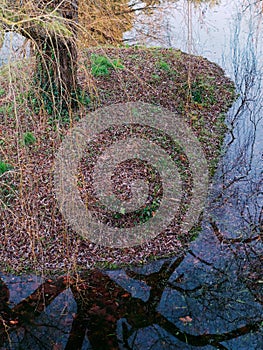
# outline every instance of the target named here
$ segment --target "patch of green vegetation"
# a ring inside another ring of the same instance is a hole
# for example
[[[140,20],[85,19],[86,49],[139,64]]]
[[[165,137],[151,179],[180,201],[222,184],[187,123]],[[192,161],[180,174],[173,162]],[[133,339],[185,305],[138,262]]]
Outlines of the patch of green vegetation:
[[[90,105],[91,101],[91,100],[90,96],[86,93],[84,92],[86,91],[79,91],[78,94],[78,101],[81,105],[86,106]]]
[[[214,177],[218,164],[218,157],[215,157],[217,158],[211,160],[209,166],[209,175],[210,177]]]
[[[211,82],[205,81],[202,77],[198,77],[195,81],[191,83],[191,88],[190,90],[192,101],[207,107],[208,104],[213,105],[217,102],[215,96],[215,86],[211,80]]]
[[[0,107],[0,114],[4,115],[5,117],[12,118],[14,117],[14,105],[11,101],[11,103],[4,104],[4,105]]]
[[[110,75],[110,69],[123,69],[124,67],[120,61],[119,59],[114,59],[112,60],[105,56],[100,55],[96,54],[92,54],[91,57],[91,72],[93,76],[97,77]]]
[[[219,134],[221,133],[224,138],[224,136],[222,132],[223,130],[224,132],[224,134],[227,130],[227,127],[225,123],[225,116],[222,112],[216,120],[215,123],[215,129]]]
[[[0,97],[4,96],[6,92],[5,89],[1,88],[0,91]]]
[[[193,241],[195,241],[199,235],[202,230],[202,227],[199,225],[195,225],[189,232],[190,236],[190,240]]]
[[[162,60],[158,61],[156,64],[157,68],[158,68],[165,71],[169,72],[171,71],[171,67],[170,66],[166,61]]]
[[[23,142],[25,146],[29,146],[32,145],[36,142],[36,138],[32,132],[26,132],[25,134],[24,132],[23,138]]]
[[[15,268],[10,264],[6,264],[3,266],[1,266],[1,270],[8,274],[12,274],[18,276],[20,275],[16,268]]]
[[[152,74],[152,76],[151,76],[154,81],[160,81],[161,77],[157,74]]]
[[[51,89],[50,87],[50,91],[45,91],[39,92],[34,88],[27,94],[27,98],[29,102],[34,113],[39,114],[44,111],[51,116],[48,121],[50,125],[56,125],[57,123],[66,125],[70,123],[69,107],[67,106],[65,101],[61,97],[64,92],[59,92],[57,87],[53,83]],[[74,103],[79,105],[88,106],[90,103],[90,97],[85,92],[78,88],[76,92],[71,92],[71,98]],[[73,118],[75,121],[75,114]]]
[[[4,173],[13,169],[13,167],[9,164],[3,161],[0,161],[0,175],[4,174]]]
[[[121,269],[119,268],[126,266],[123,264],[113,263],[106,261],[100,261],[102,262],[97,262],[96,264],[96,268],[104,270],[114,270]]]
[[[146,48],[145,47],[144,45],[136,44],[132,46],[133,48],[137,50],[142,49]]]
[[[128,56],[130,57],[129,58],[136,60],[137,59],[140,57],[138,54],[132,54]]]
[[[156,200],[153,200],[151,204],[146,206],[146,207],[141,210],[140,215],[140,223],[144,223],[148,221],[151,217],[152,218],[155,213],[158,209],[160,205],[160,201]]]
[[[182,51],[178,50],[174,50],[173,48],[169,49],[172,51],[174,56],[177,58],[181,57],[182,55]]]
[[[11,178],[5,175],[4,174],[8,173],[9,171],[13,169],[13,167],[9,164],[3,161],[0,161],[0,176],[2,177],[3,175],[6,177],[2,178],[1,178],[0,186],[0,199],[1,199],[0,203],[0,207],[5,208],[11,205],[11,200],[15,197],[16,187],[16,186],[12,184],[11,179]]]

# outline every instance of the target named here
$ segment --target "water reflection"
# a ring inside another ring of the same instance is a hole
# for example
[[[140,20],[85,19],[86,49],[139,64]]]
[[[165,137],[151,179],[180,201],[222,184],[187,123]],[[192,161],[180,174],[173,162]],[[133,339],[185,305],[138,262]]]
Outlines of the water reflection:
[[[210,205],[215,209],[210,210],[217,219],[222,231],[228,232],[233,237],[239,236],[245,238],[258,234],[262,235],[263,182],[262,178],[263,164],[263,140],[262,136],[263,122],[262,65],[262,42],[257,35],[259,20],[263,17],[249,7],[242,11],[246,15],[242,17],[240,11],[237,16],[236,26],[231,39],[232,67],[231,74],[234,78],[239,99],[230,111],[228,121],[230,132],[226,141],[225,154],[221,161],[215,181],[217,196]],[[249,33],[243,33],[241,29],[244,21],[249,29]]]
[[[8,288],[2,284],[2,313],[1,346],[5,348],[48,349],[52,348],[59,349],[119,349],[165,349],[170,348],[191,349],[197,346],[202,349],[230,349],[240,347],[244,349],[258,349],[251,344],[260,344],[263,339],[260,331],[262,324],[262,308],[258,300],[254,300],[257,294],[252,285],[248,286],[242,281],[237,272],[240,267],[238,260],[228,252],[226,260],[222,245],[215,242],[219,259],[217,264],[198,258],[191,250],[186,256],[152,265],[150,274],[145,268],[105,273],[97,270],[78,276],[77,279],[62,277],[44,282],[29,296],[11,308],[7,303],[8,297]],[[135,295],[136,290],[144,290],[144,296]],[[133,284],[128,283],[133,279]]]
[[[229,3],[222,1],[220,7],[214,8],[213,15],[218,19],[202,38],[203,42],[197,45],[197,40],[192,37],[200,53],[215,58],[235,80],[240,97],[229,113],[228,123],[229,131],[225,144],[225,151],[218,168],[204,218],[203,231],[187,252],[170,260],[158,261],[143,267],[114,271],[104,271],[94,270],[71,277],[65,276],[44,281],[33,276],[16,277],[3,275],[0,284],[0,348],[7,349],[168,349],[232,349],[257,350],[263,343],[263,278],[262,274],[263,258],[262,236],[263,228],[263,148],[262,129],[263,125],[262,64],[262,45],[261,16],[257,4],[249,6],[248,1],[236,1]],[[213,17],[206,4],[201,4],[199,11],[207,10],[201,19],[205,22],[207,16],[211,24]],[[214,43],[214,37],[220,34],[220,40]],[[180,1],[185,7],[188,3]],[[216,28],[222,18],[222,23]]]
[[[27,56],[28,58],[30,49],[28,44],[22,36],[16,33],[13,33],[9,32],[4,35],[3,39],[4,39],[2,43],[0,40],[0,66],[16,59]]]

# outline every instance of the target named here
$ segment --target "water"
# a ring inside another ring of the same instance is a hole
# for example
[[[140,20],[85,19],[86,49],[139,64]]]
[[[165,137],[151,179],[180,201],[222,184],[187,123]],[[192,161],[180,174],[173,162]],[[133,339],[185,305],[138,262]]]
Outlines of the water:
[[[149,45],[159,45],[178,48],[207,58],[218,63],[235,82],[239,98],[229,112],[227,122],[229,130],[225,140],[224,153],[216,173],[204,217],[203,230],[186,255],[168,260],[160,261],[138,268],[106,272],[92,271],[85,275],[81,275],[78,281],[71,281],[71,288],[67,288],[67,283],[62,284],[51,280],[43,285],[44,279],[28,276],[17,277],[1,275],[10,291],[9,305],[5,302],[8,297],[7,289],[3,286],[0,301],[6,319],[10,320],[0,330],[0,343],[3,349],[73,349],[200,349],[257,350],[263,348],[263,254],[262,242],[263,220],[263,138],[262,51],[262,17],[260,13],[262,3],[250,6],[248,1],[235,0],[231,2],[223,1],[213,7],[204,1],[199,7],[184,0],[170,4],[169,10],[158,9],[144,25],[135,24],[133,31],[124,35],[134,43],[144,41]],[[158,27],[161,31],[157,38],[145,39],[142,32],[148,32],[153,18],[158,18]],[[24,299],[34,292],[39,288],[38,302],[34,303],[34,298]],[[10,307],[15,311],[10,314]]]
[[[25,42],[25,38],[22,36],[16,33],[9,32],[5,34],[4,40],[2,45],[0,48],[0,66],[7,63],[15,60],[19,58],[21,58],[21,56],[29,56],[29,47],[28,43]]]

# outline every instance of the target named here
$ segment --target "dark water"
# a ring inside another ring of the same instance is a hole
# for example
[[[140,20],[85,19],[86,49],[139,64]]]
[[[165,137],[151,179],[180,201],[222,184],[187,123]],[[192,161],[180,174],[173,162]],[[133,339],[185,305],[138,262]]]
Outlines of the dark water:
[[[157,40],[152,38],[148,44],[178,47],[185,51],[204,56],[220,64],[235,82],[239,98],[229,112],[227,121],[229,129],[225,142],[225,149],[216,174],[204,215],[203,230],[185,255],[168,260],[159,261],[140,268],[104,272],[90,271],[80,276],[78,281],[46,280],[32,276],[1,276],[6,285],[2,284],[0,299],[1,316],[0,349],[187,349],[223,349],[254,350],[263,349],[263,251],[262,242],[263,220],[263,141],[262,46],[262,17],[260,10],[262,6],[248,1],[223,1],[213,6],[203,2],[198,8],[186,1],[177,2],[161,16],[163,23],[159,20],[162,30]],[[143,39],[140,33],[151,28],[145,24],[126,36],[138,41]],[[8,287],[10,293],[9,304],[8,299]]]

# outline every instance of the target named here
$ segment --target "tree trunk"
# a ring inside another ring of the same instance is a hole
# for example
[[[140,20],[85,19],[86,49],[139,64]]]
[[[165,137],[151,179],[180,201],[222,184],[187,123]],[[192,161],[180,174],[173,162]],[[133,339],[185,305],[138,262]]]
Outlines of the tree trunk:
[[[36,11],[38,15],[44,19],[35,25],[34,21],[20,30],[21,34],[34,41],[36,48],[36,64],[35,79],[36,87],[40,87],[37,96],[39,99],[39,107],[42,106],[56,119],[60,119],[69,116],[73,110],[77,108],[77,47],[76,43],[77,33],[78,5],[78,1],[58,0],[49,1],[43,0],[38,2]]]
[[[39,91],[40,103],[44,106],[48,113],[60,119],[62,117],[68,116],[72,110],[76,109],[77,105],[77,48],[73,41],[66,40],[60,37],[48,37],[44,39],[46,40],[35,38],[37,45],[35,80],[40,90]]]

